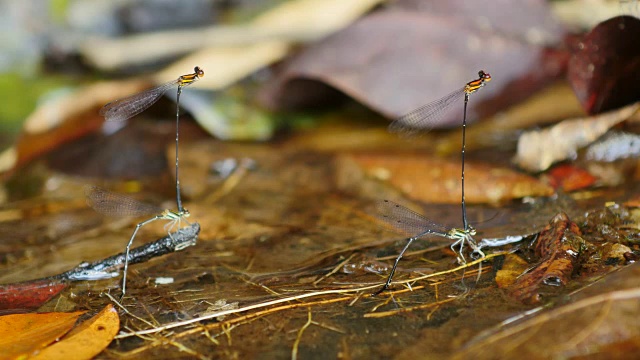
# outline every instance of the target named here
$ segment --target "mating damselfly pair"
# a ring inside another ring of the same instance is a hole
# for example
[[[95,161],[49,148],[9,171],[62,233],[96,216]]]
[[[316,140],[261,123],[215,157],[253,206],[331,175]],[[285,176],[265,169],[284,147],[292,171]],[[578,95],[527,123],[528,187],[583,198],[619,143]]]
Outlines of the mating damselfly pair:
[[[129,216],[133,217],[154,215],[154,216],[137,224],[126,246],[122,285],[122,296],[126,295],[126,285],[130,248],[140,228],[157,220],[169,220],[165,228],[171,237],[171,232],[176,226],[180,228],[181,222],[190,215],[189,211],[182,206],[179,176],[179,106],[180,96],[184,87],[192,84],[204,76],[204,71],[196,66],[193,73],[180,76],[176,79],[150,89],[106,104],[100,111],[100,115],[104,116],[106,121],[125,121],[142,112],[158,101],[168,90],[177,86],[176,119],[175,172],[176,199],[177,211],[161,208],[140,202],[128,196],[111,192],[95,186],[88,186],[85,191],[88,204],[97,211],[107,216]]]
[[[458,261],[462,263],[466,262],[463,252],[465,243],[469,245],[473,252],[480,257],[485,257],[473,238],[477,230],[468,224],[464,191],[464,180],[466,121],[467,106],[470,95],[486,85],[491,79],[491,75],[481,70],[478,74],[478,79],[469,82],[464,86],[439,99],[418,108],[393,121],[389,127],[390,131],[408,134],[418,131],[427,131],[433,128],[436,123],[452,104],[464,99],[464,108],[462,124],[461,170],[461,200],[463,228],[449,228],[390,200],[379,201],[376,205],[376,216],[383,221],[406,234],[410,235],[405,246],[397,257],[384,286],[373,294],[374,296],[389,288],[398,263],[412,242],[421,237],[428,235],[434,235],[450,239],[454,241],[450,248],[457,253]],[[455,247],[459,247],[456,252]]]

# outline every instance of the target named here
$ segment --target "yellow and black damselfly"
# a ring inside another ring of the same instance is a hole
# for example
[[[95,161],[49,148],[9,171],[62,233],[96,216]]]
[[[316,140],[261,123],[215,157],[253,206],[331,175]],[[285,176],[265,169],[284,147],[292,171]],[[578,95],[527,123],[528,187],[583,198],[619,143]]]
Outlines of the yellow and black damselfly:
[[[470,94],[474,93],[491,81],[491,75],[481,70],[478,73],[478,79],[469,82],[463,87],[458,89],[439,99],[418,108],[400,117],[391,123],[389,128],[393,132],[408,134],[419,131],[426,131],[431,130],[436,123],[451,105],[464,99],[464,108],[462,126],[462,137],[461,160],[462,173],[461,178],[462,186],[461,200],[462,208],[462,216],[464,229],[468,229],[468,225],[464,192],[464,176],[465,154],[466,130],[466,122],[467,106]]]
[[[463,229],[447,228],[425,217],[389,200],[384,200],[378,204],[376,216],[398,229],[411,235],[406,245],[396,259],[387,281],[382,289],[372,295],[376,295],[388,288],[399,261],[412,242],[416,239],[429,234],[435,235],[455,240],[451,247],[459,245],[458,258],[460,262],[465,262],[462,252],[464,243],[468,243],[476,254],[483,257],[483,253],[472,238],[476,231],[468,222],[467,218],[464,188],[464,178],[466,130],[466,121],[467,105],[471,94],[477,91],[491,81],[491,75],[481,70],[478,74],[478,78],[469,82],[460,88],[439,99],[418,108],[400,117],[392,122],[389,127],[390,131],[405,134],[409,134],[420,131],[429,131],[454,103],[464,99],[464,108],[462,126],[461,169],[461,200]]]
[[[158,101],[160,97],[170,89],[177,86],[176,125],[176,147],[175,151],[176,161],[176,200],[178,212],[184,212],[182,205],[180,193],[179,173],[179,102],[182,88],[192,84],[204,76],[204,70],[196,66],[194,69],[194,73],[183,75],[176,79],[153,88],[106,104],[100,111],[100,115],[104,116],[107,121],[124,121],[142,112]]]

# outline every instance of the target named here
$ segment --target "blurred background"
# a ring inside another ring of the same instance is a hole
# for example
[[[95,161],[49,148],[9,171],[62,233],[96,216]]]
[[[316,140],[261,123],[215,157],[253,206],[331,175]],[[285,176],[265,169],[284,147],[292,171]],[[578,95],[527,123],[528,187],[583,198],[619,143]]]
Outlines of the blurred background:
[[[201,67],[205,75],[182,91],[180,99],[180,180],[185,205],[202,228],[197,246],[133,268],[128,289],[138,301],[130,309],[139,315],[163,314],[162,323],[211,313],[209,299],[227,299],[249,305],[288,292],[381,283],[404,241],[397,233],[382,229],[370,207],[375,200],[391,199],[450,227],[460,227],[460,161],[463,102],[437,103],[443,113],[423,125],[419,136],[405,137],[388,131],[388,123],[410,111],[459,91],[483,69],[493,79],[470,97],[467,110],[465,194],[471,223],[478,227],[478,241],[488,248],[506,246],[523,259],[508,286],[493,280],[502,263],[482,265],[496,268],[478,275],[475,300],[430,308],[411,308],[469,294],[463,274],[393,298],[357,298],[347,307],[325,307],[313,317],[332,325],[313,327],[318,341],[304,351],[331,359],[340,351],[362,358],[410,357],[457,352],[466,335],[482,331],[533,304],[589,283],[589,276],[601,276],[638,258],[640,101],[640,4],[636,1],[590,0],[493,0],[487,3],[473,0],[113,0],[0,0],[0,282],[5,284],[59,274],[86,260],[95,260],[122,252],[136,219],[115,220],[96,213],[85,204],[84,185],[95,184],[172,209],[175,203],[176,87],[170,87],[154,106],[126,121],[107,121],[98,113],[105,104],[172,81]],[[290,311],[233,331],[252,342],[253,348],[229,341],[219,348],[244,358],[289,355],[293,335],[307,318],[307,311]],[[539,278],[520,280],[520,274],[542,276],[531,268],[546,263],[531,242],[544,227],[573,229],[560,211],[579,223],[587,241],[569,244],[585,251],[578,263],[553,263],[565,271],[552,286]],[[450,269],[456,260],[446,241],[424,241],[400,263],[398,278]],[[96,309],[110,301],[95,294],[119,288],[118,279],[79,282],[40,310]],[[408,308],[423,316],[363,320],[364,314],[377,314],[379,308],[391,311]],[[160,223],[141,230],[140,243],[167,235]],[[112,344],[110,356],[141,344],[124,341]],[[175,283],[152,286],[151,279],[173,275]],[[166,355],[159,341],[146,354]],[[582,323],[566,319],[562,323],[582,331]],[[613,319],[617,325],[636,317],[623,315]],[[212,345],[199,337],[195,342],[204,349]],[[555,348],[539,342],[537,349]],[[227,336],[218,328],[215,339]]]

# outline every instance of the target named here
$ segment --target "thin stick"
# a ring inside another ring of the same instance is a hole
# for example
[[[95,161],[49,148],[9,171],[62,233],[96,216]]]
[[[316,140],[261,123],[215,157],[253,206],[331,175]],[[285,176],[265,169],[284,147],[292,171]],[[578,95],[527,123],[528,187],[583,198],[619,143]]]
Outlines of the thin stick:
[[[368,313],[364,314],[364,318],[378,318],[390,316],[395,315],[399,313],[410,312],[415,310],[429,308],[453,301],[458,299],[454,297],[437,302],[419,305],[411,307],[381,312],[372,313]]]
[[[298,356],[298,350],[299,344],[301,340],[302,335],[307,328],[312,324],[311,310],[309,307],[308,312],[308,319],[306,323],[301,327],[298,333],[292,349],[291,358],[293,360],[297,360]]]
[[[106,296],[127,314],[140,321],[148,325],[149,326],[155,326],[154,324],[144,319],[139,317],[132,313],[118,301],[110,294],[108,293],[104,293],[105,297]]]
[[[174,233],[170,236],[168,235],[158,240],[133,249],[128,254],[122,253],[89,264],[85,263],[65,273],[51,277],[74,281],[83,281],[95,279],[101,279],[113,277],[109,272],[118,268],[123,267],[126,262],[133,264],[144,262],[152,258],[185,249],[185,248],[196,244],[197,238],[201,228],[197,222],[187,227],[183,228]]]

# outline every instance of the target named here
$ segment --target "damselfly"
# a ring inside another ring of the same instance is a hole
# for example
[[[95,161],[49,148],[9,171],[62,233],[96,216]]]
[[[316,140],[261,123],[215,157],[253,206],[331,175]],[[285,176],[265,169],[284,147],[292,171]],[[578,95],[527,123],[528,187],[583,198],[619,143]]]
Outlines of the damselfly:
[[[381,200],[376,203],[376,211],[375,216],[388,224],[394,228],[410,236],[407,240],[407,243],[396,259],[386,282],[381,289],[372,294],[373,296],[377,295],[387,289],[390,285],[398,264],[400,260],[413,241],[424,236],[433,235],[455,240],[450,248],[458,255],[458,261],[462,263],[466,263],[463,253],[464,242],[468,243],[475,253],[480,257],[484,257],[484,254],[474,241],[473,237],[476,233],[475,228],[470,225],[465,229],[449,228],[441,224],[435,222],[420,214],[389,200]]]
[[[462,216],[464,229],[468,230],[469,227],[467,219],[464,191],[464,172],[465,150],[466,122],[467,105],[469,100],[470,95],[486,85],[487,82],[491,81],[491,75],[481,70],[478,73],[479,78],[469,82],[463,87],[441,98],[414,110],[395,120],[389,127],[391,131],[401,133],[412,133],[418,131],[426,131],[430,130],[452,104],[459,101],[464,97],[464,109],[462,125],[462,136],[461,161],[462,173],[461,177],[462,187],[461,200],[462,206]]]
[[[180,228],[180,224],[183,219],[188,224],[190,223],[184,219],[190,216],[189,210],[183,209],[177,212],[144,203],[125,195],[111,192],[96,186],[87,186],[85,189],[87,204],[100,213],[109,216],[121,217],[124,216],[135,217],[155,214],[156,215],[137,224],[126,247],[122,286],[122,297],[126,292],[126,282],[130,249],[138,231],[143,226],[157,220],[168,220],[169,222],[164,228],[169,234],[176,225]]]
[[[190,85],[204,76],[204,71],[196,65],[193,73],[180,76],[178,79],[171,81],[153,88],[130,96],[122,99],[116,100],[105,105],[100,111],[100,115],[104,116],[107,121],[124,121],[142,112],[158,101],[160,97],[170,89],[177,86],[176,123],[176,147],[175,151],[176,161],[176,201],[179,214],[184,211],[181,201],[179,179],[179,153],[178,149],[179,141],[179,102],[181,93],[183,88]]]

